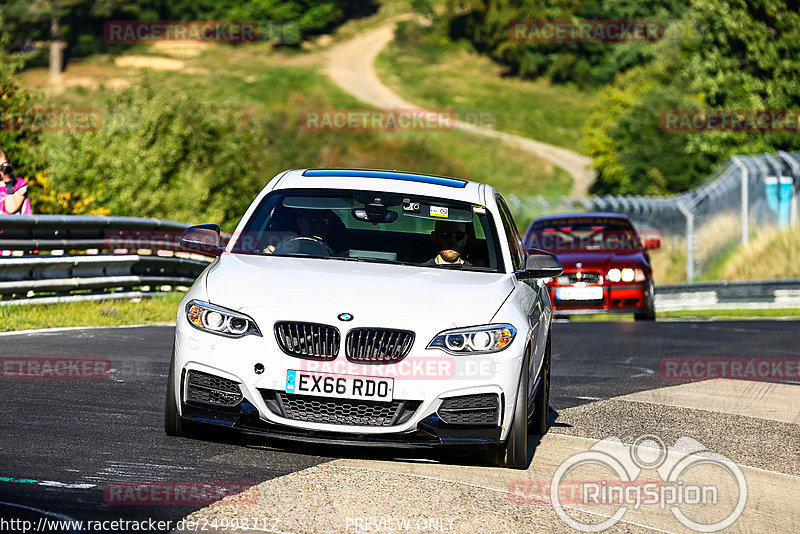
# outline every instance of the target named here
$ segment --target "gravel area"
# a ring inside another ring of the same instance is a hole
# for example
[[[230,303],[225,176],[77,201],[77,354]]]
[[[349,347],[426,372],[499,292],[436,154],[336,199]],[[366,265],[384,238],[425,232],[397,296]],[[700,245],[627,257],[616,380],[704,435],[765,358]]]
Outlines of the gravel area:
[[[330,464],[324,464],[265,482],[250,490],[256,498],[231,497],[187,516],[187,521],[208,522],[209,527],[231,524],[235,518],[243,519],[260,517],[259,531],[322,534],[326,533],[423,532],[480,533],[574,532],[558,518],[552,506],[545,504],[512,502],[508,493],[449,481],[363,469],[343,468]],[[654,532],[648,529],[622,522],[605,532]],[[587,522],[598,521],[588,514],[572,512],[574,518]],[[243,529],[217,528],[216,532],[243,532]]]
[[[800,476],[800,425],[716,412],[621,400],[610,399],[561,410],[556,421],[559,426],[551,427],[550,432],[597,439],[613,436],[619,437],[624,443],[633,443],[636,438],[644,434],[658,435],[669,447],[681,436],[695,438],[710,450],[724,455],[739,464]]]

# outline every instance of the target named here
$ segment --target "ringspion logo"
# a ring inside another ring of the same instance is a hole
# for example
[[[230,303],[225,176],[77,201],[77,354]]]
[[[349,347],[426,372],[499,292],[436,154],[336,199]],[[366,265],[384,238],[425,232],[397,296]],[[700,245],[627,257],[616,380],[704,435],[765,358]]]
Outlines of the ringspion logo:
[[[595,444],[587,450],[572,455],[559,466],[553,476],[547,496],[560,519],[571,528],[581,532],[600,532],[617,524],[630,509],[637,510],[647,506],[670,511],[673,517],[683,526],[699,532],[716,532],[729,527],[740,517],[747,503],[748,490],[746,480],[739,466],[723,455],[712,451],[696,440],[685,436],[678,439],[672,447],[666,446],[659,436],[641,435],[629,446],[616,437],[609,437]],[[602,506],[604,511],[594,522],[585,515],[576,515],[572,510],[591,510],[586,506]],[[641,480],[642,473],[655,471],[659,480]]]

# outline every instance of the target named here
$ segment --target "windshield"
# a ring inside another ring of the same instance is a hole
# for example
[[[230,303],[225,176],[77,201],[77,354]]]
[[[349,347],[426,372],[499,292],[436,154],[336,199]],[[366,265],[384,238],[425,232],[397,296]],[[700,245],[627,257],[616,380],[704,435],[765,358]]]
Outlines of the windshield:
[[[348,261],[361,261],[480,271],[503,272],[502,258],[493,222],[485,207],[446,199],[376,191],[300,189],[275,191],[265,197],[247,222],[241,234],[236,236],[232,251],[237,254],[310,257]]]
[[[630,223],[624,220],[613,218],[581,218],[579,219],[552,219],[534,223],[527,237],[527,247],[559,252],[574,251],[631,251],[642,250],[641,241]]]

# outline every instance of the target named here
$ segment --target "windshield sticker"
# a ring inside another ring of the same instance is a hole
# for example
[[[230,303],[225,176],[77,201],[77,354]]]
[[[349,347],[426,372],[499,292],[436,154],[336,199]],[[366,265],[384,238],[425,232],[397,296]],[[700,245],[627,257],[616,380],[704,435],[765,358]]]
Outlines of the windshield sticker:
[[[430,205],[430,216],[435,217],[449,218],[449,209],[446,207],[442,207]]]
[[[485,214],[486,212],[486,208],[483,206],[473,205],[473,207],[472,208],[474,213],[479,214]]]

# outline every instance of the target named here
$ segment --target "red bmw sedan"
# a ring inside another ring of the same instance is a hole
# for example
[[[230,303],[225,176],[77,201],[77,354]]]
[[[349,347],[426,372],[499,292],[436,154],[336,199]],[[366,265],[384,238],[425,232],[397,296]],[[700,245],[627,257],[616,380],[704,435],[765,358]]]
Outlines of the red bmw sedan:
[[[649,251],[660,247],[660,238],[650,238],[644,242],[626,215],[607,213],[586,213],[579,214],[555,215],[540,217],[532,222],[525,235],[524,240],[526,248],[536,248],[551,252],[557,255],[563,267],[563,274],[547,282],[555,314],[560,315],[587,313],[633,313],[637,320],[655,320],[654,289]]]

